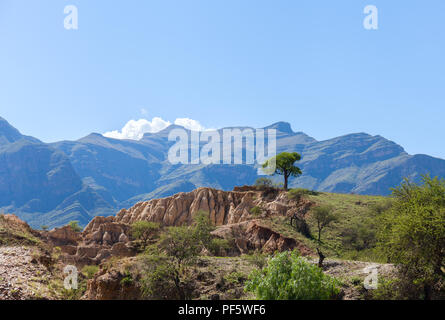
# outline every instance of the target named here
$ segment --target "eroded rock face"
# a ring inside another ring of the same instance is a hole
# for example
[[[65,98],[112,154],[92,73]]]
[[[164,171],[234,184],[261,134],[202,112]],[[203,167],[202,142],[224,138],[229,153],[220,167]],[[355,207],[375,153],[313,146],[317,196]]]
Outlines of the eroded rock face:
[[[87,226],[81,234],[74,233],[67,227],[50,231],[49,236],[56,243],[63,244],[62,251],[69,255],[71,260],[81,264],[98,264],[111,256],[128,257],[134,255],[135,251],[131,245],[131,224],[141,220],[157,222],[164,226],[178,226],[191,224],[195,215],[200,211],[208,212],[211,221],[218,227],[214,234],[219,237],[227,239],[233,239],[236,243],[236,250],[232,254],[247,253],[251,250],[261,250],[269,252],[297,249],[303,254],[313,254],[307,248],[293,239],[285,237],[261,224],[259,219],[277,215],[289,217],[293,215],[304,216],[311,206],[311,202],[304,200],[298,202],[288,199],[287,192],[281,192],[275,189],[259,190],[252,187],[241,187],[233,191],[224,191],[207,188],[200,188],[188,193],[180,193],[170,197],[139,203],[127,210],[123,209],[115,217],[95,217]]]
[[[69,226],[65,226],[63,227],[54,229],[48,232],[48,240],[52,243],[57,246],[70,245],[77,245],[77,243],[81,240],[81,236],[80,233],[73,231],[73,229]]]
[[[264,217],[272,215],[288,215],[297,211],[301,208],[287,198],[287,193],[274,191],[270,194],[249,187],[246,191],[224,191],[207,188],[200,188],[188,193],[179,193],[173,196],[167,198],[151,200],[147,202],[142,202],[127,210],[123,209],[117,215],[114,221],[122,223],[130,224],[136,221],[144,220],[156,222],[168,226],[178,226],[192,223],[194,215],[199,211],[204,211],[209,212],[210,219],[217,226],[237,223],[250,220],[252,219],[251,209],[254,207],[259,207]],[[245,190],[239,188],[236,190]]]
[[[264,252],[271,253],[278,251],[283,251],[296,249],[303,255],[310,255],[314,254],[311,249],[308,248],[301,243],[292,238],[285,237],[265,226],[263,226],[259,220],[253,220],[234,224],[222,226],[213,232],[213,235],[228,240],[232,240],[235,242],[236,248],[240,254],[246,254],[253,250],[260,250]]]
[[[108,272],[102,269],[94,278],[88,281],[86,295],[85,293],[85,298],[89,300],[136,300],[140,299],[141,295],[140,289],[135,286],[133,282],[129,281],[123,284],[122,280],[126,276],[117,270],[112,270]]]

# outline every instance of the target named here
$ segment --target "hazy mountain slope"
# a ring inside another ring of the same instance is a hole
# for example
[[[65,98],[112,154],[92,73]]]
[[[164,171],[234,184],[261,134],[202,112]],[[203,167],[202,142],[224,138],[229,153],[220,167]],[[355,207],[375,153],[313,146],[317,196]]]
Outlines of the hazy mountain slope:
[[[16,213],[28,221],[35,228],[43,224],[53,226],[64,224],[71,220],[79,220],[83,226],[96,215],[110,215],[122,208],[130,207],[137,202],[167,196],[201,187],[210,187],[230,191],[234,186],[254,183],[257,178],[258,165],[237,165],[171,164],[168,159],[168,151],[175,142],[167,140],[172,130],[185,128],[173,125],[157,133],[147,133],[140,141],[111,139],[98,134],[92,134],[76,141],[63,141],[47,145],[34,138],[24,136],[0,117],[0,210]],[[374,136],[364,133],[351,134],[323,141],[319,141],[301,132],[293,132],[290,125],[285,122],[278,122],[264,129],[277,129],[277,151],[299,152],[302,156],[299,166],[303,169],[303,175],[289,182],[292,187],[302,187],[331,192],[386,195],[406,177],[419,180],[422,174],[445,177],[445,161],[425,155],[408,155],[401,146],[380,136]],[[229,129],[242,131],[250,127],[234,127]],[[247,145],[243,143],[243,158],[245,161]],[[274,181],[281,182],[282,177],[274,177]],[[224,150],[220,141],[221,154],[229,149]],[[219,129],[220,137],[224,129]],[[207,142],[200,142],[202,147]]]
[[[70,162],[64,153],[52,148],[36,139],[23,136],[3,119],[0,119],[0,141],[2,141],[0,148],[0,207],[4,207],[12,205],[16,208],[21,208],[26,211],[33,212],[39,212],[53,209],[67,196],[81,189],[81,180],[72,167]]]
[[[22,135],[5,120],[0,118],[0,210],[14,213],[30,222],[33,227],[38,227],[42,225],[53,225],[59,219],[53,219],[54,213],[66,212],[73,208],[74,203],[88,208],[90,212],[81,212],[80,215],[64,214],[63,222],[72,216],[86,224],[93,216],[102,212],[112,214],[115,208],[97,194],[96,204],[88,206],[93,201],[89,200],[93,195],[92,190],[83,188],[83,183],[71,164],[70,159],[62,152],[34,138]],[[81,194],[85,195],[74,201],[73,196]]]

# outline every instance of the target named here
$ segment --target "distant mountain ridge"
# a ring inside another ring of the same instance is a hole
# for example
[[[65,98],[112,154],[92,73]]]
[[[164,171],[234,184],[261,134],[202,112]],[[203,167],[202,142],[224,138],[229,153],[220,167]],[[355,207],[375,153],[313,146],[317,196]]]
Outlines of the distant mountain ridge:
[[[128,208],[138,202],[171,195],[180,192],[188,192],[200,187],[209,187],[225,190],[232,190],[234,186],[254,183],[258,176],[256,167],[252,165],[210,165],[198,164],[194,165],[172,164],[168,161],[168,150],[175,143],[167,139],[171,130],[183,127],[172,125],[159,132],[145,134],[141,140],[117,140],[94,133],[75,141],[64,141],[48,144],[31,137],[24,136],[4,119],[0,117],[0,210],[17,214],[35,227],[42,225],[59,226],[76,219],[84,226],[95,216],[115,214],[120,208]],[[380,136],[374,136],[364,133],[351,134],[322,141],[318,141],[302,132],[294,132],[288,122],[278,122],[265,128],[277,129],[277,152],[298,152],[303,156],[299,164],[303,171],[303,176],[291,180],[290,187],[301,187],[330,192],[384,195],[390,194],[390,188],[399,185],[405,176],[418,181],[423,173],[445,178],[445,160],[423,155],[409,155],[401,146]],[[275,177],[275,181],[281,181],[280,177]]]

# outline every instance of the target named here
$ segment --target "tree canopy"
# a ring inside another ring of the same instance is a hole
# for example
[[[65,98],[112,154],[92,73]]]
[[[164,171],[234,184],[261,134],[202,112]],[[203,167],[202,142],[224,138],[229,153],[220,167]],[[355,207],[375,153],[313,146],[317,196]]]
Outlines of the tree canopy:
[[[420,185],[411,182],[406,180],[400,187],[393,189],[394,205],[380,217],[379,244],[381,249],[388,258],[389,262],[401,265],[409,285],[419,288],[419,295],[426,299],[431,298],[432,291],[445,280],[445,180],[424,176]]]
[[[263,164],[263,168],[266,169],[275,167],[274,174],[284,175],[284,189],[287,190],[288,188],[288,178],[291,176],[296,177],[302,174],[301,169],[294,164],[301,159],[301,155],[296,152],[291,153],[283,152],[268,160]]]

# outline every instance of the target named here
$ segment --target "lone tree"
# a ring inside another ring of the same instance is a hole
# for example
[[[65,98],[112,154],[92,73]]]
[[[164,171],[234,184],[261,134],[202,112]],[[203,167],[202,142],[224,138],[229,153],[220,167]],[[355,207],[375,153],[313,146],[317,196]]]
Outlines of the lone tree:
[[[322,268],[325,257],[321,250],[322,241],[321,239],[322,235],[322,231],[332,223],[338,220],[338,216],[333,213],[333,208],[329,206],[320,206],[314,208],[312,214],[312,218],[314,219],[317,226],[318,235],[317,238],[317,251],[319,258],[318,267]]]
[[[288,180],[290,176],[297,177],[303,173],[299,167],[295,166],[295,162],[299,161],[301,159],[301,155],[295,152],[293,153],[283,152],[265,162],[262,167],[265,169],[269,168],[273,168],[275,162],[275,169],[274,174],[284,175],[284,190],[288,190]]]

